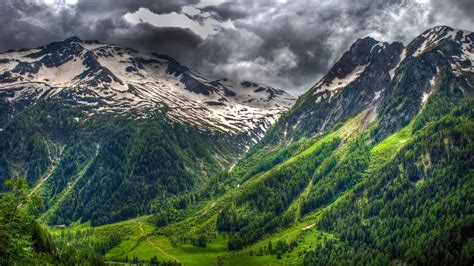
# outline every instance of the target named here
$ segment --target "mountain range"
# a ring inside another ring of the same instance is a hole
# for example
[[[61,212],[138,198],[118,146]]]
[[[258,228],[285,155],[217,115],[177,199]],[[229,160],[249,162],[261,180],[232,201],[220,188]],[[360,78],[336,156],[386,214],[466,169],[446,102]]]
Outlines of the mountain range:
[[[474,187],[473,156],[474,33],[439,25],[425,31],[408,44],[379,42],[369,36],[355,41],[323,78],[297,99],[284,91],[250,81],[237,82],[226,79],[213,80],[193,71],[166,55],[144,53],[95,41],[83,41],[75,37],[34,49],[4,52],[0,57],[0,179],[24,176],[31,187],[25,198],[38,197],[41,204],[31,204],[29,210],[34,220],[48,228],[52,244],[59,248],[70,247],[100,256],[107,262],[191,265],[399,265],[471,265],[474,261]],[[46,241],[33,237],[37,246]],[[0,188],[6,194],[10,190],[6,185]],[[36,248],[36,254],[49,252]]]
[[[35,102],[45,99],[59,99],[70,105],[82,109],[82,116],[77,118],[78,123],[94,115],[109,114],[132,117],[136,119],[145,119],[162,107],[167,109],[166,115],[170,120],[195,126],[199,129],[215,131],[236,135],[247,135],[256,142],[281,114],[292,106],[295,98],[283,91],[249,81],[235,82],[227,79],[211,80],[187,68],[169,56],[157,54],[144,54],[132,49],[103,44],[97,41],[82,41],[75,36],[62,41],[53,43],[46,46],[28,50],[12,51],[1,54],[1,71],[0,82],[3,102],[7,104],[7,115],[14,115]]]

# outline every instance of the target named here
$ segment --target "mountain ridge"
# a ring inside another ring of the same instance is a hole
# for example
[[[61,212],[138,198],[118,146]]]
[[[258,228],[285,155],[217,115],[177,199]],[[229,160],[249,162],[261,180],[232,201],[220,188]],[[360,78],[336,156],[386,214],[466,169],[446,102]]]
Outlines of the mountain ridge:
[[[7,52],[0,54],[0,82],[2,86],[2,92],[8,91],[8,95],[2,96],[14,105],[16,94],[24,94],[34,100],[44,97],[60,97],[84,106],[86,117],[92,114],[111,113],[119,115],[135,112],[136,118],[145,117],[158,108],[169,107],[168,117],[174,121],[190,123],[202,129],[208,128],[215,131],[219,131],[233,135],[246,134],[250,140],[256,141],[279,116],[292,105],[293,97],[283,91],[251,82],[237,83],[226,79],[210,80],[182,65],[171,57],[154,53],[148,54],[141,53],[133,49],[104,44],[97,41],[82,41],[76,36],[41,47],[17,52]],[[23,88],[29,86],[33,88]]]
[[[283,136],[272,138],[275,134],[270,131],[267,138],[270,143],[277,141],[289,142],[324,130],[366,109],[372,109],[373,117],[382,116],[387,116],[385,108],[396,96],[397,91],[402,90],[398,80],[401,70],[411,67],[415,64],[424,65],[423,60],[428,60],[435,64],[444,65],[449,64],[455,77],[463,80],[462,89],[469,92],[473,90],[472,74],[473,70],[471,62],[474,58],[474,33],[467,31],[438,26],[427,30],[406,46],[399,42],[388,43],[377,41],[370,37],[358,39],[323,78],[302,95],[290,111],[291,115],[286,115],[275,125],[276,131],[283,132]],[[433,80],[425,83],[419,97],[419,105],[411,103],[411,113],[407,115],[407,119],[419,111],[426,98]],[[418,72],[422,71],[429,75],[436,76],[440,69],[434,69],[415,70]],[[385,136],[394,130],[387,127]],[[291,131],[295,133],[286,137],[285,133]],[[418,101],[414,98],[409,101]],[[400,128],[400,124],[394,128]],[[387,120],[393,119],[388,116]]]

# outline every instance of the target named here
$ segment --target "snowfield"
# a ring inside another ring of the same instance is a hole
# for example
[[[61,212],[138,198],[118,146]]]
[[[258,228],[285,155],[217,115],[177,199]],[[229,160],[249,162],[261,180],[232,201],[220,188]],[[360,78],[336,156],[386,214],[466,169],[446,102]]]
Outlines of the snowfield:
[[[82,41],[74,37],[60,42],[53,43],[36,49],[8,52],[0,54],[0,97],[13,104],[18,101],[28,99],[33,103],[38,100],[48,98],[66,98],[79,107],[84,107],[85,117],[107,113],[118,115],[133,115],[139,118],[148,117],[161,107],[168,107],[167,116],[173,121],[192,124],[202,129],[209,129],[234,135],[245,133],[257,141],[270,126],[278,119],[280,115],[294,104],[295,98],[287,93],[264,85],[251,82],[237,82],[225,79],[219,80],[211,80],[183,66],[173,59],[164,55],[141,53],[132,49],[103,44],[95,41]]]

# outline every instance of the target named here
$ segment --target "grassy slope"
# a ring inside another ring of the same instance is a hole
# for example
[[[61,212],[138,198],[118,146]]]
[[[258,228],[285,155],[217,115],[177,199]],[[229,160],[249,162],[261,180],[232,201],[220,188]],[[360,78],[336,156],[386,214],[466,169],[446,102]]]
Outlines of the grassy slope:
[[[335,152],[339,157],[343,157],[348,144],[367,126],[363,123],[366,113],[362,114],[348,121],[337,130],[320,138],[307,148],[296,155],[284,161],[267,171],[258,174],[240,186],[233,189],[222,196],[205,204],[202,210],[185,220],[157,230],[147,222],[147,217],[141,217],[123,222],[96,228],[95,236],[112,228],[127,228],[127,235],[119,245],[107,252],[106,257],[110,260],[118,259],[122,260],[126,258],[131,259],[136,256],[141,260],[148,260],[155,255],[161,261],[176,260],[187,265],[215,265],[219,261],[226,265],[258,265],[301,264],[305,252],[311,250],[316,243],[315,239],[322,242],[335,237],[320,231],[314,226],[318,221],[322,213],[336,205],[342,197],[352,191],[346,192],[337,200],[325,207],[303,217],[298,216],[300,211],[296,211],[295,223],[290,227],[283,229],[240,251],[234,252],[227,252],[227,236],[223,234],[216,234],[216,218],[219,211],[237,198],[239,194],[258,182],[262,182],[270,171],[275,171],[289,164],[297,163],[299,158],[309,154],[322,144],[336,137],[341,138],[343,143]],[[371,150],[371,164],[368,171],[373,170],[395,154],[407,141],[411,136],[411,124],[377,145]],[[277,260],[275,255],[251,256],[250,252],[255,253],[261,248],[267,246],[269,242],[275,243],[280,240],[288,242],[295,241],[299,244],[289,253],[285,254],[281,260]],[[217,235],[211,241],[206,248],[197,247],[187,243],[172,243],[176,237],[184,235],[196,235],[200,233],[210,231]],[[299,209],[304,199],[311,188],[312,181],[305,190],[292,204],[289,209]],[[83,230],[90,228],[86,225],[69,227],[66,231]],[[61,229],[54,229],[55,234]]]
[[[341,199],[352,192],[352,189],[341,196],[334,202],[328,206],[306,216],[298,223],[287,229],[281,231],[243,250],[236,256],[228,256],[225,264],[232,265],[262,265],[262,259],[257,256],[249,256],[250,250],[257,251],[260,247],[267,246],[269,242],[275,243],[279,240],[283,240],[289,243],[294,240],[298,241],[298,246],[292,251],[284,256],[281,261],[276,260],[275,256],[263,256],[268,257],[264,264],[271,265],[298,265],[302,263],[304,253],[312,249],[317,243],[326,241],[334,237],[334,236],[318,230],[315,226],[322,214],[330,208],[336,206]],[[380,167],[391,158],[408,142],[411,137],[412,124],[410,124],[398,132],[392,135],[374,147],[371,151],[371,163],[367,172],[367,176],[370,176],[370,173]],[[365,179],[360,182],[365,182]],[[353,190],[358,186],[356,185]]]

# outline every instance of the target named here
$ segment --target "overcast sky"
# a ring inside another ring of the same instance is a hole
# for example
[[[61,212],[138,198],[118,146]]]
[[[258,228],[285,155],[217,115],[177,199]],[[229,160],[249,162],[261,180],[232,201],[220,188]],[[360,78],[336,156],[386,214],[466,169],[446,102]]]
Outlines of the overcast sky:
[[[316,82],[357,38],[370,36],[382,41],[401,41],[406,44],[424,30],[437,25],[443,25],[473,31],[474,19],[474,0],[373,0],[300,0],[244,0],[236,1],[214,0],[23,0],[0,0],[0,51],[14,49],[35,47],[76,35],[82,39],[94,39],[146,51],[152,51],[171,55],[179,61],[201,73],[217,78],[227,77],[238,80],[250,80],[265,83],[288,91],[297,96]]]

